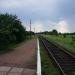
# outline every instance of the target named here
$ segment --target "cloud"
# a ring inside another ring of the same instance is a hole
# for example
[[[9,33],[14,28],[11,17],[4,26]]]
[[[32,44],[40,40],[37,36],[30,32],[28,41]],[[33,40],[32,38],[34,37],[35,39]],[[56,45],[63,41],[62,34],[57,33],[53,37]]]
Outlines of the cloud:
[[[57,2],[59,1],[55,0],[43,0],[45,1],[41,0],[0,0],[0,11],[2,12],[6,12],[13,13],[21,17],[24,16],[26,16],[23,18],[27,17],[25,18],[30,18],[31,16],[34,20],[37,19],[37,20],[40,19],[49,19],[47,18],[51,17],[52,13],[54,16],[54,12],[57,6]]]
[[[62,20],[57,23],[55,28],[59,31],[57,32],[65,33],[66,32],[70,32],[69,25],[67,22],[68,21]]]
[[[52,0],[54,1],[50,0],[43,0],[45,1],[41,0],[0,0],[0,6],[12,8],[10,7],[14,8],[12,7],[24,7],[22,6],[27,7],[31,7],[29,6],[36,8],[40,8],[38,7],[43,8],[47,8],[45,7],[50,8],[47,6],[51,6],[52,8],[53,4],[56,4],[57,0]],[[42,3],[42,7],[41,5]]]
[[[20,6],[19,3],[20,5],[20,1],[16,0],[1,0],[0,3],[0,7],[6,8],[10,8],[13,7],[11,8],[15,7]]]
[[[33,23],[34,27],[38,26],[37,28],[41,29],[38,31],[42,30],[42,29],[47,31],[47,30],[49,31],[57,27],[61,26],[61,28],[63,27],[64,28],[65,26],[66,30],[65,28],[64,31],[68,31],[72,30],[70,31],[75,31],[75,9],[74,11],[75,7],[75,1],[73,0],[0,0],[0,13],[6,13],[6,12],[8,13],[15,14],[17,15],[19,19],[21,19],[22,22],[27,21],[25,20],[29,21],[30,17],[33,21]],[[70,27],[72,29],[70,29],[66,27]],[[64,29],[62,29],[60,29],[62,30]],[[65,19],[67,20],[64,20]],[[63,21],[65,22],[62,22]]]
[[[44,21],[46,22],[41,21],[37,21],[33,23],[32,22],[31,29],[33,32],[35,27],[35,32],[39,32],[48,31],[53,31],[51,30],[55,29],[59,32],[63,33],[67,32],[65,33],[70,32],[71,28],[70,30],[70,24],[69,26],[68,21],[62,19],[57,22],[51,21]],[[25,25],[27,31],[30,31],[30,25],[28,24],[22,24]]]
[[[44,31],[43,24],[41,23],[37,23],[37,22],[33,24],[32,30],[33,32],[35,27],[35,32],[43,32]]]

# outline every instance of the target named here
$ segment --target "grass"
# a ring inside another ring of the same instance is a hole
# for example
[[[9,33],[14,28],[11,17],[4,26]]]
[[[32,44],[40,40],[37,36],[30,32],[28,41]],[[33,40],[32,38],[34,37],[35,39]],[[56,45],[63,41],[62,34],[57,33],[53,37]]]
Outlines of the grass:
[[[45,35],[43,36],[49,39],[47,40],[53,41],[68,49],[69,51],[75,55],[75,41],[72,40],[72,36],[71,35],[67,35],[65,38],[61,35],[57,36],[53,35]]]
[[[56,64],[55,66],[54,64],[51,58],[50,58],[43,45],[40,43],[40,48],[41,60],[42,71],[42,75],[60,75],[60,73],[57,67],[56,68]]]

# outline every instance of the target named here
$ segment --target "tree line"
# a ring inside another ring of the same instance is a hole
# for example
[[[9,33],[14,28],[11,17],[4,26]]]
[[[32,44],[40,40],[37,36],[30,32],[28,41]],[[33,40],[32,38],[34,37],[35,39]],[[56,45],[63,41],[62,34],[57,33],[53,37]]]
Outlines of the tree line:
[[[55,29],[51,30],[53,31],[47,31],[37,33],[40,34],[51,35],[57,35],[55,36],[62,35],[75,35],[75,32],[71,33],[63,33],[59,32]]]
[[[57,35],[57,37],[61,35],[65,38],[69,35],[72,39],[72,41],[75,41],[75,32],[71,33],[60,33],[55,29],[51,30],[53,31],[47,31],[37,33],[40,34],[51,35],[55,35],[55,38]]]

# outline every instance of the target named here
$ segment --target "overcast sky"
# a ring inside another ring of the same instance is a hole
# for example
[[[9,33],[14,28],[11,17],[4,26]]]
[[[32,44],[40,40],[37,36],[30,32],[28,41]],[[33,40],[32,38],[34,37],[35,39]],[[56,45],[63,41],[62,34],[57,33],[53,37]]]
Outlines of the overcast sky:
[[[0,0],[0,13],[5,13],[16,14],[20,20],[21,20],[23,25],[25,26],[28,31],[29,29],[29,21],[31,18],[32,22],[32,30],[34,30],[34,27],[37,32],[42,31],[48,31],[46,30],[51,31],[52,29],[56,29],[60,32],[75,32],[75,0]]]

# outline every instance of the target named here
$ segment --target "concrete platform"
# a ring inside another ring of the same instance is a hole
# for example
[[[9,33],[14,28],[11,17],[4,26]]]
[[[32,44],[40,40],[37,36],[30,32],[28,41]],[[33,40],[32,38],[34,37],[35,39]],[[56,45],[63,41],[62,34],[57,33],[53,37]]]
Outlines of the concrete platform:
[[[36,74],[35,70],[33,69],[28,69],[22,68],[12,67],[4,66],[0,66],[0,75],[32,75]]]

